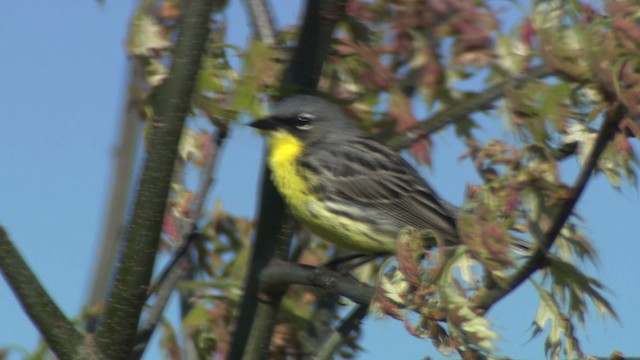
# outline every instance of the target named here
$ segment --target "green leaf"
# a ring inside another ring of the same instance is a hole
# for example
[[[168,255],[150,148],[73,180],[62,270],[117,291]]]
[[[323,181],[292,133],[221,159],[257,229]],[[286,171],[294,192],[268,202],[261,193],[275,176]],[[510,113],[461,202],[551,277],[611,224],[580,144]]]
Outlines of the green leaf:
[[[137,12],[131,23],[131,29],[129,33],[129,40],[127,49],[130,54],[139,56],[150,57],[157,54],[159,50],[165,49],[171,46],[171,42],[167,40],[167,36],[163,32],[162,26],[157,22],[155,18],[142,12]]]
[[[182,133],[181,139],[180,139],[178,151],[180,156],[183,161],[188,161],[191,159],[196,159],[202,157],[202,148],[200,144],[199,135],[196,131],[188,128],[185,128]]]
[[[479,127],[469,116],[454,122],[455,134],[460,137],[467,139],[471,139],[473,137],[471,131],[474,129],[478,129]]]
[[[244,55],[244,60],[242,72],[236,83],[230,107],[235,110],[247,112],[255,118],[260,117],[264,115],[264,110],[261,103],[258,99],[257,95],[264,91],[265,84],[271,84],[277,73],[274,62],[275,54],[271,48],[266,44],[259,41],[252,41],[248,50]]]
[[[207,307],[207,302],[203,301],[198,301],[192,305],[191,309],[184,317],[182,321],[182,327],[191,327],[195,328],[205,323],[209,322],[209,317],[208,315],[210,311]]]
[[[586,300],[590,300],[602,316],[609,316],[616,320],[618,319],[615,311],[608,300],[601,293],[607,290],[599,281],[586,275],[573,265],[556,257],[549,257],[548,268],[552,277],[552,283],[555,288],[556,295],[568,294],[569,315],[578,319],[582,325],[584,322],[584,315],[587,311]]]
[[[540,301],[538,311],[532,324],[533,328],[532,338],[538,336],[550,322],[550,328],[545,343],[545,354],[551,358],[558,359],[562,349],[562,344],[563,337],[566,333],[564,317],[557,302],[552,293],[546,290],[534,280],[530,280],[538,292],[540,297]]]
[[[346,19],[346,26],[349,31],[356,42],[361,42],[366,44],[370,43],[375,34],[364,22],[357,20],[355,17],[349,16]]]

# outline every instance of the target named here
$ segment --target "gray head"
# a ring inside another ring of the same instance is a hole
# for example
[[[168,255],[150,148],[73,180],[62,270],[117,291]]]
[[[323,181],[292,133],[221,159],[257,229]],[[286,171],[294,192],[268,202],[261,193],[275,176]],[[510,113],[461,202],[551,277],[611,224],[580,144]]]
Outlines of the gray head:
[[[361,132],[342,109],[336,105],[319,97],[308,95],[297,95],[283,100],[276,104],[270,117],[253,121],[250,126],[267,131],[284,130],[306,143],[313,141],[355,136]]]

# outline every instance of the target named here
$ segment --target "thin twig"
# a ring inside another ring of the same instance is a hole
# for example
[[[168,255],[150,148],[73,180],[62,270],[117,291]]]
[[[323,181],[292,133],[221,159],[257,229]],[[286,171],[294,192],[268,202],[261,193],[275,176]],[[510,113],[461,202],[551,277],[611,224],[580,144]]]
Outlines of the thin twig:
[[[333,355],[337,349],[354,329],[359,326],[363,318],[367,315],[368,305],[360,304],[355,306],[346,318],[344,318],[339,327],[332,332],[321,347],[314,358],[316,360],[328,360],[333,358]]]
[[[132,184],[132,177],[140,131],[138,129],[142,119],[140,115],[142,86],[144,82],[144,60],[135,56],[128,61],[129,71],[126,102],[120,121],[120,128],[118,138],[118,144],[115,149],[113,170],[111,177],[111,188],[109,192],[109,201],[106,220],[103,225],[102,236],[97,254],[87,301],[87,306],[91,307],[103,303],[107,295],[109,285],[112,279],[112,270],[116,262],[118,252],[125,229],[125,215]],[[86,320],[85,327],[86,331],[92,333],[97,325],[98,317],[93,316]]]
[[[305,332],[301,337],[301,345],[302,353],[307,354],[311,354],[316,353],[319,348],[326,342],[333,332],[334,325],[340,317],[338,313],[339,309],[339,297],[323,289],[315,289],[316,299],[314,309],[311,317],[306,326]],[[346,255],[351,253],[351,251],[338,247],[332,257],[333,259],[342,258]]]
[[[135,345],[129,360],[140,359],[144,353],[149,340],[153,334],[162,317],[165,308],[176,285],[185,275],[191,266],[188,262],[187,254],[191,244],[198,238],[198,233],[192,233],[180,246],[173,256],[172,260],[163,271],[158,280],[151,285],[148,292],[148,297],[152,294],[156,295],[154,304],[146,311],[146,317],[143,322],[139,327],[136,336]]]
[[[214,181],[214,171],[216,167],[218,159],[218,155],[222,146],[228,135],[227,123],[223,123],[218,129],[216,134],[212,140],[212,152],[208,155],[206,163],[202,171],[202,177],[199,188],[193,201],[189,214],[189,218],[194,225],[200,217],[203,209],[206,198],[209,193]]]
[[[231,346],[229,358],[233,360],[241,358],[255,360],[268,357],[268,346],[281,300],[287,289],[286,285],[268,288],[260,286],[259,274],[274,259],[286,260],[289,254],[293,225],[293,220],[272,181],[269,169],[265,166],[263,172],[259,222],[245,287],[245,292]],[[294,56],[285,72],[280,85],[280,95],[285,96],[296,92],[309,93],[315,92],[318,84],[323,63],[330,47],[333,31],[337,23],[345,14],[346,0],[307,0],[304,21]]]
[[[548,252],[554,243],[558,235],[569,218],[589,179],[602,153],[612,138],[624,114],[624,106],[615,103],[609,110],[603,123],[589,157],[585,162],[572,188],[570,197],[561,204],[551,226],[535,251],[519,270],[502,283],[501,287],[489,289],[479,293],[475,301],[475,307],[486,311],[505,296],[525,281],[532,274],[543,266]]]
[[[315,353],[326,340],[333,333],[333,325],[339,317],[338,313],[339,307],[339,297],[322,289],[315,289],[316,298],[311,316],[307,322],[304,332],[300,334],[300,346],[302,354],[310,354]]]
[[[170,269],[166,269],[162,281],[158,283],[154,289],[155,296],[155,302],[151,308],[146,311],[146,317],[140,326],[137,333],[134,347],[129,360],[133,360],[140,359],[144,353],[147,347],[149,341],[161,319],[167,303],[176,285],[184,276],[191,266],[188,262],[186,257],[182,256],[178,256]],[[185,241],[184,255],[189,245]]]
[[[227,137],[229,129],[227,120],[219,119],[211,119],[213,123],[217,126],[217,131],[212,141],[212,151],[209,155],[206,163],[201,173],[202,175],[199,188],[197,192],[189,212],[189,216],[192,227],[192,233],[196,232],[197,223],[201,216],[205,201],[214,182],[214,172],[217,166],[218,156],[223,144]],[[183,330],[182,334],[184,347],[182,348],[183,360],[189,360],[198,359],[197,345],[191,333]],[[189,280],[194,279],[197,273],[194,256],[183,255],[182,260],[185,265],[179,264],[178,268],[181,273],[178,280]],[[180,309],[181,319],[188,315],[194,306],[191,300],[193,294],[193,290],[185,290],[180,292]],[[195,251],[190,251],[190,253],[198,253]]]
[[[253,27],[254,34],[264,43],[270,46],[275,46],[277,43],[277,39],[273,19],[268,5],[265,0],[245,0],[252,20],[251,23]]]
[[[415,127],[411,128],[406,131],[391,138],[387,143],[392,148],[397,150],[407,148],[417,141],[426,137],[430,134],[435,132],[454,122],[462,120],[481,109],[485,108],[490,104],[499,99],[505,96],[510,89],[521,87],[528,81],[532,79],[542,78],[554,74],[546,66],[542,65],[531,69],[527,72],[512,79],[503,81],[489,88],[479,92],[473,96],[450,106],[443,110],[418,123]]]
[[[23,309],[37,328],[58,358],[63,359],[81,359],[89,353],[83,346],[84,340],[82,335],[67,318],[46,291],[9,238],[3,227],[0,226],[0,270],[15,294]]]

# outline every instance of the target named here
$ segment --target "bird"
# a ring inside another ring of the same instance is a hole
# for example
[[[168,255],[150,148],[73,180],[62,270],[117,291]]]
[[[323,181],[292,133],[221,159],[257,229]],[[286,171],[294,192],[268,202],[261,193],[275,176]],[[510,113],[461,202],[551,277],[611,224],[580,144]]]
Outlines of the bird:
[[[364,254],[395,254],[400,233],[406,230],[418,231],[432,247],[440,243],[447,245],[460,244],[456,223],[456,207],[443,200],[417,171],[398,153],[361,130],[341,107],[321,97],[313,95],[295,95],[276,102],[269,116],[251,122],[249,126],[265,131],[268,137],[267,161],[273,182],[296,219],[316,235],[341,247]]]

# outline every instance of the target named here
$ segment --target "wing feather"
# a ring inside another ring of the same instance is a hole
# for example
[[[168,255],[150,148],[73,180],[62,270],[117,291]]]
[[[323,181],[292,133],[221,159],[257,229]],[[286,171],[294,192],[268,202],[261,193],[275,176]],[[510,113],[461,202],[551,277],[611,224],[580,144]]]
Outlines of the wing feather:
[[[326,201],[341,203],[350,203],[361,208],[363,212],[374,211],[392,218],[398,230],[410,226],[418,230],[427,229],[437,230],[446,240],[457,242],[455,219],[452,214],[452,206],[441,200],[423,178],[399,155],[383,145],[365,137],[358,137],[348,142],[332,147],[317,147],[312,150],[313,157],[305,157],[301,166],[323,173],[317,180]]]

